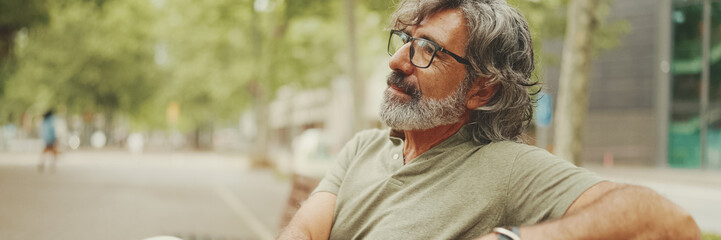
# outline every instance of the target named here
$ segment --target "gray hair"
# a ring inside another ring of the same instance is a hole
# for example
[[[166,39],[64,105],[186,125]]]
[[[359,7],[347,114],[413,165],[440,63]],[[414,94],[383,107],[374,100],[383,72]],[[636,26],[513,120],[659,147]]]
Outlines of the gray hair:
[[[407,26],[418,25],[423,19],[443,10],[450,9],[458,9],[462,11],[467,23],[467,29],[469,36],[466,52],[466,58],[472,63],[467,68],[466,79],[462,87],[470,86],[480,76],[489,80],[486,84],[496,85],[496,92],[488,103],[472,112],[469,130],[475,142],[482,144],[503,140],[521,141],[524,131],[532,119],[533,109],[533,102],[529,88],[540,83],[530,80],[535,67],[532,41],[528,25],[522,14],[517,10],[511,7],[503,0],[402,0],[392,17],[391,27],[395,29],[401,29]]]

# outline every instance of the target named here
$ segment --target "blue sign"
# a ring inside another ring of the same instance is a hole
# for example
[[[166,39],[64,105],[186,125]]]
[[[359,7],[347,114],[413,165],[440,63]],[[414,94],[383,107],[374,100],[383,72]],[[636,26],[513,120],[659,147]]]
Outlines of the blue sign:
[[[534,117],[534,122],[536,126],[545,127],[549,126],[552,120],[552,111],[553,113],[552,104],[552,100],[551,95],[544,91],[540,91],[536,96],[536,103]]]

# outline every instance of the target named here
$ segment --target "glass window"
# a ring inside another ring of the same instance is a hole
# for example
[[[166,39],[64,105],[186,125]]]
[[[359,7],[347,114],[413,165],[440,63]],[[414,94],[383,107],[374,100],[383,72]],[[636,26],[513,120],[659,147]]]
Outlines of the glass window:
[[[708,123],[707,127],[706,156],[707,168],[721,168],[721,1],[711,3],[711,11],[710,52],[709,56],[710,66],[709,89],[708,88],[709,102],[707,113]]]
[[[689,1],[676,1],[684,4],[677,4],[673,9],[671,17],[673,29],[673,49],[671,95],[671,119],[669,126],[668,163],[673,167],[685,167],[696,168],[700,167],[701,157],[700,134],[700,110],[701,76],[703,66],[702,51],[703,3],[689,3]]]

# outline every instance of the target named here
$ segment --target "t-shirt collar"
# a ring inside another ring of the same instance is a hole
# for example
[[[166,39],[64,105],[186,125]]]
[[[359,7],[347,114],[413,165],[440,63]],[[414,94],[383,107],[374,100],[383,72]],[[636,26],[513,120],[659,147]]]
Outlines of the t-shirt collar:
[[[451,139],[461,138],[465,139],[469,139],[470,137],[470,131],[471,125],[476,123],[468,123],[463,126],[455,133],[447,139],[443,141],[445,142]],[[405,139],[405,134],[403,130],[400,130],[391,128],[389,134],[389,140],[390,140],[395,143],[395,142],[400,143],[400,141],[406,140]]]

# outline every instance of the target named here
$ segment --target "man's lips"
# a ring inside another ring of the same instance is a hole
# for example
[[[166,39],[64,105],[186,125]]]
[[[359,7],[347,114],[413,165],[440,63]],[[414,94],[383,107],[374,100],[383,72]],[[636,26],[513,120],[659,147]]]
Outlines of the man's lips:
[[[408,96],[412,98],[416,98],[421,96],[420,90],[410,83],[411,79],[405,79],[410,76],[405,75],[400,72],[393,72],[388,78],[387,82],[389,87],[388,90],[392,92],[397,95]]]
[[[390,89],[393,90],[398,93],[406,95],[410,95],[406,92],[406,90],[399,87],[395,85],[390,85]]]

